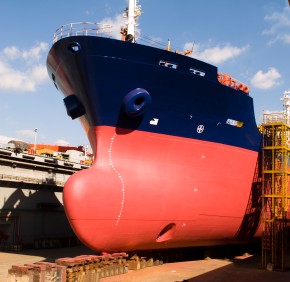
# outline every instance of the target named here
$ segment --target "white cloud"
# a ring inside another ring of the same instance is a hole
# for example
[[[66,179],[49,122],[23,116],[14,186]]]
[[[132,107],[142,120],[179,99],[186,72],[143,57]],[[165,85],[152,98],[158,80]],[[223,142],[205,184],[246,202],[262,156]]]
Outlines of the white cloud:
[[[4,136],[0,136],[0,145],[8,144],[9,142],[13,140],[18,140],[13,137]]]
[[[270,45],[278,41],[288,44],[290,44],[290,32],[289,34],[283,33],[279,33],[281,34],[276,35],[273,39],[268,42],[268,45]]]
[[[47,81],[48,77],[47,70],[45,65],[36,65],[31,69],[31,73],[32,77],[37,84],[39,84],[43,82]]]
[[[126,25],[124,24],[125,20],[122,15],[118,15],[114,18],[106,18],[104,19],[99,23],[112,25],[112,29],[111,36],[114,38],[120,39],[121,37],[120,31],[122,26]]]
[[[262,34],[266,35],[271,36],[271,40],[267,44],[272,44],[278,41],[288,44],[290,44],[290,34],[289,30],[290,26],[290,6],[289,8],[288,6],[284,8],[282,12],[275,12],[270,15],[265,16],[265,20],[271,24],[271,26],[263,31]]]
[[[111,35],[112,37],[117,39],[121,39],[121,34],[120,32],[122,27],[126,26],[126,18],[123,17],[123,15],[118,15],[114,18],[106,18],[104,19],[99,23],[112,25],[111,31]],[[136,28],[136,36],[137,40],[141,32],[140,29]]]
[[[7,59],[12,60],[19,58],[21,53],[15,46],[12,46],[4,48],[3,53],[6,57]]]
[[[27,73],[14,69],[10,66],[0,61],[0,90],[17,91],[27,92],[31,91],[35,91],[35,85],[31,78],[31,76]]]
[[[284,34],[279,37],[279,39],[280,39],[285,43],[290,44],[290,33],[288,34]]]
[[[278,85],[279,81],[278,81],[281,76],[277,69],[273,68],[269,68],[268,71],[264,72],[261,70],[260,70],[255,74],[251,80],[253,87],[265,90],[273,87],[277,85]]]
[[[107,2],[105,5],[105,8],[106,14],[110,14],[112,10],[111,4],[110,6]]]
[[[55,141],[55,145],[64,146],[70,146],[69,142],[65,140],[61,139],[59,139]]]
[[[21,50],[14,46],[10,46],[3,49],[0,53],[0,90],[20,92],[31,92],[36,91],[37,87],[41,84],[49,80],[48,77],[45,64],[41,62],[45,60],[45,53],[48,48],[48,44],[44,42],[40,42],[37,46],[32,47],[31,49],[25,50]]]
[[[37,135],[35,135],[35,129],[23,129],[15,132],[17,136],[21,137],[21,139],[13,137],[14,138],[4,136],[0,136],[0,144],[9,142],[11,140],[25,140],[28,142],[33,143],[35,140],[35,136],[36,138],[36,142],[40,144],[39,140],[43,140],[45,138],[39,134],[39,130],[37,131]],[[53,143],[54,145],[65,146],[70,146],[70,143],[67,141],[63,139],[58,139]]]
[[[34,129],[25,129],[27,130],[23,129],[25,130],[18,130],[16,133],[21,136],[22,136],[26,139],[31,139],[31,140],[35,137],[35,133]]]
[[[21,52],[22,57],[25,61],[30,62],[38,62],[40,61],[42,57],[42,53],[48,50],[48,44],[44,42],[40,42],[38,45],[28,50],[25,50]]]
[[[233,46],[229,44],[228,44],[224,46],[218,46],[207,48],[201,50],[202,48],[199,44],[187,43],[186,42],[184,49],[187,50],[191,50],[193,45],[193,52],[191,56],[197,59],[208,62],[209,63],[216,64],[220,64],[224,62],[234,58],[240,55],[248,49],[248,46],[240,47]]]

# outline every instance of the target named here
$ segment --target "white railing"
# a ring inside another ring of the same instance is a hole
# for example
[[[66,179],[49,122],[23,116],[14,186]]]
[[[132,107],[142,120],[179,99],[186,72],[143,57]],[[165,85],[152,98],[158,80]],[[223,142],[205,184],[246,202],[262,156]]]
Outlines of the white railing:
[[[77,23],[72,23],[64,25],[63,25],[55,31],[54,36],[53,42],[55,42],[65,37],[76,36],[82,35],[89,36],[111,37],[112,27],[112,25],[92,22],[75,22]]]
[[[56,157],[48,157],[40,155],[34,155],[26,153],[15,153],[13,149],[8,149],[0,148],[0,157],[5,158],[5,156],[14,157],[14,158],[18,158],[20,162],[29,162],[29,160],[34,161],[36,161],[40,163],[45,163],[49,165],[55,164],[63,167],[70,166],[70,167],[78,169],[83,168],[87,168],[91,166],[90,162],[86,163],[81,161],[79,158],[79,160],[73,159],[75,160],[67,160],[59,159]]]
[[[281,112],[278,112],[274,113],[263,113],[263,123],[267,124],[270,123],[276,123],[283,122],[289,125],[290,123],[290,119],[285,113]]]
[[[59,176],[49,177],[37,177],[34,173],[31,177],[27,176],[23,176],[14,174],[2,174],[1,172],[0,176],[0,180],[12,181],[28,183],[39,184],[48,184],[60,186],[64,186],[65,183],[69,176],[62,180],[63,177]]]

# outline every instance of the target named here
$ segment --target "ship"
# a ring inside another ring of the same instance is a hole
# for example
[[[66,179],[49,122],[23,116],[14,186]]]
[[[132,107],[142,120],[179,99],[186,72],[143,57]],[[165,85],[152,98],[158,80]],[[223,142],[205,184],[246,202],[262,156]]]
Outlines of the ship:
[[[66,113],[73,119],[79,119],[89,140],[94,156],[94,163],[90,168],[78,172],[69,177],[62,192],[66,215],[75,233],[84,244],[93,250],[106,252],[173,248],[227,244],[236,241],[238,233],[245,218],[261,143],[261,136],[256,123],[253,102],[248,86],[226,74],[220,74],[217,67],[189,56],[188,52],[173,51],[169,43],[165,49],[139,43],[136,34],[137,17],[141,14],[141,7],[136,0],[130,0],[128,9],[124,12],[128,24],[122,28],[120,39],[112,38],[109,25],[85,22],[64,25],[55,32],[53,43],[47,57],[47,67],[48,73],[57,90],[63,93]],[[250,232],[253,237],[258,225]]]

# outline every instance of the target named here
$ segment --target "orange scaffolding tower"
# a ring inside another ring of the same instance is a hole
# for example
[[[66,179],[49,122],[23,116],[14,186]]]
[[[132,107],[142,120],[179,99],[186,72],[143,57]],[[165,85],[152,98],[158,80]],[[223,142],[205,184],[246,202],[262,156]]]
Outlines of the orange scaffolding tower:
[[[275,270],[285,271],[289,267],[287,264],[287,256],[289,249],[289,239],[290,213],[289,209],[290,199],[290,140],[290,126],[284,113],[280,113],[264,114],[264,122],[262,126],[263,138],[262,171],[263,182],[262,187],[262,222],[263,226],[262,237],[262,266],[265,268],[271,267]]]

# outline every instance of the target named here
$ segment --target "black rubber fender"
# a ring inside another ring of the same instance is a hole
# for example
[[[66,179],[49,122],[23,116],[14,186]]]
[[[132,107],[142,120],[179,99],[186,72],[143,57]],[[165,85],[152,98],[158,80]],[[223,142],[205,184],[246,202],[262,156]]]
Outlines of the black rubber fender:
[[[83,105],[76,95],[72,94],[63,99],[67,112],[68,116],[69,116],[73,119],[75,119],[85,114],[86,113],[85,109]]]

